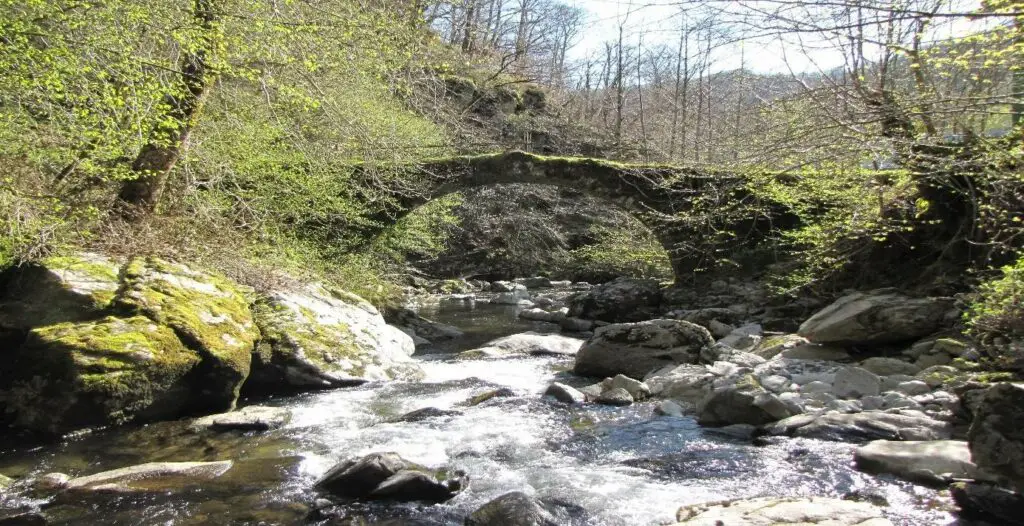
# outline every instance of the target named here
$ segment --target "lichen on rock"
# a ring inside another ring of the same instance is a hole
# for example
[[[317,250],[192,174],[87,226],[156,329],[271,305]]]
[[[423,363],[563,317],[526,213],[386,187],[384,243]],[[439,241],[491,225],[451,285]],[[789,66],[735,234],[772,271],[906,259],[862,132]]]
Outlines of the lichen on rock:
[[[0,329],[27,331],[33,327],[69,321],[79,321],[98,318],[110,305],[119,287],[120,264],[106,256],[90,253],[81,253],[73,255],[49,257],[36,264],[9,271],[0,284]]]
[[[254,360],[253,374],[247,386],[255,391],[305,390],[330,388],[361,383],[365,381],[417,376],[419,371],[409,358],[415,349],[412,339],[400,330],[387,324],[379,312],[362,298],[343,291],[318,284],[311,284],[299,291],[276,291],[260,299],[255,308],[256,318],[263,336]]]
[[[199,357],[182,344],[173,331],[144,317],[137,316],[128,318],[107,317],[93,322],[68,322],[34,329],[12,363],[16,379],[5,395],[7,408],[17,426],[45,433],[60,433],[81,427],[120,424],[136,419],[150,420],[176,416],[190,396],[187,375],[199,361]]]
[[[187,346],[198,352],[203,361],[197,373],[206,379],[195,382],[202,391],[195,399],[200,405],[196,410],[211,412],[228,410],[234,407],[242,384],[249,375],[253,350],[260,335],[249,307],[252,291],[223,277],[211,273],[194,270],[184,265],[168,262],[155,258],[135,258],[124,268],[122,289],[118,292],[117,306],[130,312],[140,314],[172,329]]]

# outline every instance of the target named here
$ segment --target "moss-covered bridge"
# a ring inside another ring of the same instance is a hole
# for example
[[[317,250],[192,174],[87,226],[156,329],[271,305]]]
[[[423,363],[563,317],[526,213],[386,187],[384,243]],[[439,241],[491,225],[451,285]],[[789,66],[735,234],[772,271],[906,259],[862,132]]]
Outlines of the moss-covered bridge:
[[[761,238],[773,222],[787,215],[782,207],[759,200],[751,187],[752,181],[734,173],[657,165],[636,165],[589,158],[545,157],[519,151],[430,160],[401,168],[416,173],[422,185],[419,191],[398,198],[395,206],[375,219],[382,224],[390,223],[429,201],[451,193],[476,187],[503,184],[538,184],[568,187],[607,201],[628,211],[652,231],[668,252],[677,279],[682,278],[738,246],[747,246]]]

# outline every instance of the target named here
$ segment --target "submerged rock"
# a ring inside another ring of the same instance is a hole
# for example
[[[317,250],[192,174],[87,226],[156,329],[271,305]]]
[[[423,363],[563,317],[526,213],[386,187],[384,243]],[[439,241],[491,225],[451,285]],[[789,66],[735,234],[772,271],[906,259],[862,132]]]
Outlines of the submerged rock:
[[[233,462],[227,460],[214,462],[156,462],[127,467],[71,479],[63,487],[70,491],[97,491],[122,493],[139,492],[153,492],[166,491],[196,485],[222,476],[233,466]]]
[[[297,291],[277,291],[259,300],[255,314],[264,337],[254,356],[252,375],[246,385],[248,391],[260,394],[333,388],[360,384],[366,381],[416,377],[422,373],[410,357],[416,349],[411,337],[395,327],[386,324],[380,313],[362,298],[334,288],[314,284]]]
[[[547,503],[521,492],[511,492],[503,495],[485,504],[473,512],[465,521],[465,526],[565,526],[573,522],[573,516],[569,508],[579,508],[574,506],[557,503]]]
[[[972,461],[967,442],[948,440],[924,441],[907,441],[903,442],[882,440],[878,440],[856,449],[855,460],[858,469],[875,473],[890,473],[910,481],[931,484],[937,483],[942,484],[952,478],[963,479],[979,479],[979,471]]]
[[[636,322],[648,319],[655,315],[662,298],[660,287],[658,281],[627,278],[618,278],[610,282],[596,286],[587,291],[573,297],[569,303],[569,317],[603,321],[611,323]]]
[[[265,431],[277,429],[287,424],[291,417],[291,412],[284,408],[253,405],[231,412],[206,416],[196,419],[190,424],[190,428],[197,431],[211,431],[215,432],[234,431]]]
[[[782,498],[757,498],[692,505],[681,508],[677,514],[677,526],[710,526],[714,525],[731,526],[776,526],[788,524],[799,525],[819,524],[833,526],[892,526],[891,522],[884,518],[881,509],[867,503],[819,497],[786,497]]]
[[[1024,384],[1003,383],[988,389],[977,408],[973,410],[974,416],[968,435],[973,461],[982,469],[1003,478],[1019,492],[1024,492]]]
[[[400,328],[411,330],[414,336],[433,342],[447,340],[461,337],[465,334],[456,327],[431,320],[423,317],[409,309],[402,308],[387,311],[384,316],[388,322],[392,323]]]
[[[904,342],[921,338],[934,332],[950,321],[954,302],[952,298],[911,298],[895,292],[876,291],[865,293],[859,292],[842,297],[814,315],[800,326],[798,334],[815,343],[848,345],[853,346]]]
[[[684,321],[660,319],[636,323],[614,324],[598,328],[593,336],[579,349],[573,371],[580,375],[607,377],[623,374],[635,378],[642,378],[649,373],[669,365],[698,362],[701,348],[715,343],[706,328]]]
[[[426,407],[406,413],[392,420],[392,422],[416,422],[433,418],[462,415],[462,412],[455,410],[447,410],[434,407]]]

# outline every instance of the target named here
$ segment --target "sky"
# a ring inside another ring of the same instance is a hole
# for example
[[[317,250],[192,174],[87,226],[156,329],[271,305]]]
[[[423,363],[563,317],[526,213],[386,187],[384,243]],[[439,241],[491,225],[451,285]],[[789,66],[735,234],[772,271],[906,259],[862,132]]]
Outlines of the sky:
[[[576,47],[572,51],[572,58],[583,59],[590,53],[602,53],[604,42],[617,39],[619,22],[624,21],[624,39],[628,44],[636,46],[642,34],[644,47],[660,44],[675,46],[682,23],[681,7],[677,1],[668,0],[567,0],[569,4],[583,9],[587,14],[587,22]],[[842,54],[820,40],[816,42],[814,37],[805,35],[804,46],[799,46],[788,36],[789,42],[783,42],[776,38],[748,39],[718,48],[713,56],[714,69],[721,71],[736,69],[743,64],[745,69],[760,73],[812,72],[828,70],[843,65]],[[935,24],[926,38],[935,40],[962,35],[980,28],[982,23],[957,19]],[[974,0],[953,0],[958,12],[970,11],[979,4]],[[741,2],[713,2],[712,5],[736,8]],[[742,2],[753,6],[757,2]]]

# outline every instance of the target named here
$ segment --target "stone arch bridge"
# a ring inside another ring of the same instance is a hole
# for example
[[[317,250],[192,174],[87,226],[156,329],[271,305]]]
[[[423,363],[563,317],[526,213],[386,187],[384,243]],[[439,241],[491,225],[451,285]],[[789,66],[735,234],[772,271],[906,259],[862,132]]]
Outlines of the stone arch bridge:
[[[381,225],[390,224],[425,203],[451,193],[476,187],[511,183],[552,185],[572,188],[625,209],[652,231],[668,253],[677,281],[686,279],[696,270],[707,267],[720,257],[740,247],[756,244],[774,226],[795,220],[783,207],[759,200],[751,190],[751,181],[734,173],[657,165],[633,165],[588,158],[545,157],[519,151],[431,160],[400,168],[415,172],[420,184],[419,190],[398,198],[394,205],[374,218]]]

